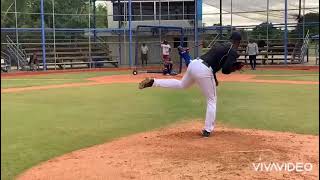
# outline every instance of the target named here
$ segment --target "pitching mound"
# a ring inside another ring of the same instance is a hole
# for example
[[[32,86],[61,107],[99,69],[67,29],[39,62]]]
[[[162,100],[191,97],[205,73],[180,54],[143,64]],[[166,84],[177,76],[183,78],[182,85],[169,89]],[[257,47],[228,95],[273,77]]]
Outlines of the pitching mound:
[[[73,152],[46,162],[27,171],[17,178],[21,180],[30,179],[82,180],[100,179],[171,179],[230,179],[234,180],[243,179],[251,180],[256,179],[318,179],[319,171],[319,154],[319,143],[318,136],[304,135],[266,131],[234,129],[218,126],[214,135],[209,138],[202,138],[199,134],[203,122],[197,121],[188,123],[175,125],[165,129],[160,129],[156,131],[138,134],[116,140],[112,142]],[[303,172],[299,172],[299,168],[292,169],[292,164],[300,163],[304,165]],[[282,165],[282,171],[278,170]],[[312,168],[308,163],[312,163]],[[267,168],[271,164],[272,168]]]

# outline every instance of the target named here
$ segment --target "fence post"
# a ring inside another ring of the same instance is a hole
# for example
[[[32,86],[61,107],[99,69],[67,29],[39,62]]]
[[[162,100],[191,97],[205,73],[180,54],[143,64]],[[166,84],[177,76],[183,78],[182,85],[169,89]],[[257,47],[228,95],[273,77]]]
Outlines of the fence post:
[[[288,9],[288,0],[285,0],[285,23],[284,38],[284,50],[285,52],[284,63],[287,64],[288,52],[288,47],[287,49],[288,43],[288,25],[287,27],[288,23],[287,25]]]
[[[129,0],[129,8],[128,6],[129,12],[129,62],[131,68],[132,66],[132,26],[131,28],[132,22],[132,0]]]
[[[46,55],[45,40],[45,26],[44,22],[45,24],[44,19],[44,0],[41,0],[40,8],[41,12],[41,32],[42,36],[41,34],[42,51],[43,67],[44,72],[47,69],[46,64]]]

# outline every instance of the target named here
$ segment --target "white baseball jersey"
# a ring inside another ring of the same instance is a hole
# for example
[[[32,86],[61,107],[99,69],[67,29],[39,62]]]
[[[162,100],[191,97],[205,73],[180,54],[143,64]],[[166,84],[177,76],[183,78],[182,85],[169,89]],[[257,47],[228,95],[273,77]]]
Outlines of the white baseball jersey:
[[[249,55],[257,55],[259,52],[258,47],[256,43],[249,43],[247,46],[246,53]]]
[[[147,54],[149,50],[147,46],[141,46],[141,50],[142,54]]]
[[[171,46],[168,44],[161,44],[162,50],[162,54],[165,55],[169,55],[170,54],[170,50]]]

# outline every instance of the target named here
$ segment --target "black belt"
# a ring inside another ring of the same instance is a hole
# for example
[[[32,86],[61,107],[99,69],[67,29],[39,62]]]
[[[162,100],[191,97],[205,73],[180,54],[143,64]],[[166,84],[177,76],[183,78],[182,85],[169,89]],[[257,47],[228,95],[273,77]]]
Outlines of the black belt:
[[[206,61],[202,61],[203,64],[210,68],[210,66]]]
[[[212,67],[208,64],[208,62],[202,60],[202,63],[210,69],[212,70],[210,71],[213,71]]]

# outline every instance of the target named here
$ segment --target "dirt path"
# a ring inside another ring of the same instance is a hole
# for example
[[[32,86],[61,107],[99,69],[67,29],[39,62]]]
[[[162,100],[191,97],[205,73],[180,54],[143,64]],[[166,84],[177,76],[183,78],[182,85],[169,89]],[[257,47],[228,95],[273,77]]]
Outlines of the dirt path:
[[[82,69],[71,69],[61,70],[57,69],[57,70],[37,71],[21,71],[6,73],[1,73],[1,78],[7,78],[22,77],[26,77],[42,75],[53,74],[76,73],[87,72],[93,72],[120,71],[130,71],[133,69],[128,67],[113,68],[107,67],[109,68],[102,68]],[[295,65],[286,65],[288,66],[282,65],[278,65],[280,66],[274,65],[265,65],[263,66],[259,66],[258,70],[259,69],[268,70],[301,70],[306,71],[319,72],[319,66],[315,66]],[[149,66],[148,69],[157,70],[159,69],[159,66]],[[251,69],[246,67],[243,69]]]
[[[89,82],[77,83],[69,83],[56,85],[36,86],[29,87],[11,88],[1,89],[1,93],[5,93],[20,92],[35,90],[43,90],[57,88],[75,87],[96,85],[116,83],[135,83],[139,82],[145,78],[145,77],[164,78],[172,78],[172,76],[164,76],[160,74],[141,74],[136,76],[132,75],[121,75],[103,76],[92,78],[88,78]],[[229,75],[217,74],[219,81],[240,82],[248,82],[265,83],[269,83],[292,84],[319,84],[319,82],[313,81],[302,81],[280,80],[263,80],[253,79],[257,76],[255,75],[241,74],[233,74]],[[181,79],[183,75],[179,75],[177,76],[173,76],[174,78]]]
[[[53,159],[32,168],[18,177],[18,180],[33,180],[37,179],[64,180],[97,180],[108,179],[112,180],[123,179],[143,179],[147,180],[158,179],[170,180],[177,179],[199,179],[234,180],[245,179],[249,180],[258,179],[271,179],[275,180],[290,179],[305,179],[312,180],[318,179],[319,157],[319,141],[318,136],[304,135],[300,135],[288,133],[252,130],[234,129],[218,126],[214,135],[209,138],[203,138],[198,134],[202,126],[202,122],[198,121],[191,122],[175,125],[169,128],[161,129],[152,132],[142,133],[119,139],[105,144],[99,145],[86,149],[79,150]],[[288,163],[303,163],[307,168],[302,172],[284,170],[280,171],[274,168],[269,172],[265,169],[255,171],[255,167],[259,167],[259,163],[264,167],[271,163],[287,166]]]

